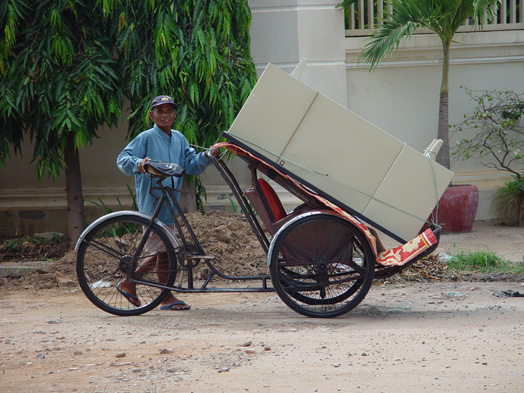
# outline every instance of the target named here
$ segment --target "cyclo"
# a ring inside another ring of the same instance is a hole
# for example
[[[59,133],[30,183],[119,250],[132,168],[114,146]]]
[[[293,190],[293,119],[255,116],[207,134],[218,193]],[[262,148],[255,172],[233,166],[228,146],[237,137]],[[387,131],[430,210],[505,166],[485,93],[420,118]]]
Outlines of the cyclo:
[[[432,161],[438,142],[433,142],[423,155],[313,90],[274,66],[268,65],[228,132],[222,133],[227,141],[214,147],[224,149],[246,162],[252,178],[250,189],[243,190],[222,157],[213,158],[213,163],[226,182],[267,256],[268,274],[252,276],[232,276],[222,272],[205,251],[173,194],[174,190],[161,184],[168,176],[182,176],[184,169],[174,165],[149,162],[147,168],[162,194],[155,211],[151,216],[133,211],[111,213],[93,222],[83,233],[77,243],[77,275],[82,290],[91,302],[106,312],[126,316],[142,314],[157,307],[170,291],[185,293],[206,292],[262,292],[275,291],[284,303],[298,313],[311,317],[337,317],[355,308],[366,297],[374,279],[392,276],[438,248],[441,227],[427,219],[454,174]],[[141,305],[132,305],[118,290],[117,284],[125,278],[134,282]],[[287,212],[270,183],[278,184],[301,202],[293,211]],[[377,246],[377,236],[369,224],[398,241],[400,246],[385,250]],[[156,218],[161,204],[167,204],[175,222],[175,233]],[[199,264],[206,264],[209,272],[203,280],[195,280],[194,270]],[[215,285],[219,278],[243,283],[238,285]],[[312,141],[319,127],[324,127],[322,138]],[[157,256],[163,253],[169,257],[159,264]]]
[[[252,187],[244,192],[221,157],[213,158],[214,164],[226,181],[268,257],[269,274],[261,276],[231,276],[223,273],[213,262],[213,257],[206,254],[185,215],[173,194],[174,190],[161,184],[167,176],[182,176],[183,169],[175,165],[150,162],[146,169],[151,177],[155,178],[162,195],[152,216],[133,211],[123,211],[108,214],[95,221],[84,231],[77,244],[77,276],[82,290],[91,302],[104,311],[121,316],[138,315],[151,310],[158,306],[170,290],[187,293],[198,292],[265,292],[274,290],[286,305],[297,312],[310,317],[336,317],[353,309],[365,298],[375,278],[386,278],[401,271],[412,263],[433,251],[438,245],[440,226],[426,230],[417,240],[423,239],[430,246],[421,248],[419,253],[401,266],[378,265],[375,238],[362,222],[266,162],[263,158],[236,143],[224,143],[215,146],[228,149],[248,163],[253,178]],[[274,190],[259,174],[265,175],[300,199],[303,203],[291,212],[287,214]],[[137,307],[128,302],[117,290],[116,285],[124,278],[134,281],[142,305]],[[209,287],[215,277],[244,282],[259,281],[259,286],[229,287]],[[160,207],[165,202],[175,220],[176,234],[157,218]],[[161,252],[167,252],[169,259],[161,270],[155,264],[144,270],[144,261],[155,257]],[[195,285],[193,271],[201,262],[209,266],[209,275],[199,285]],[[270,241],[258,219],[257,214],[271,237]],[[147,240],[153,238],[154,248]],[[172,207],[168,194],[174,203]]]

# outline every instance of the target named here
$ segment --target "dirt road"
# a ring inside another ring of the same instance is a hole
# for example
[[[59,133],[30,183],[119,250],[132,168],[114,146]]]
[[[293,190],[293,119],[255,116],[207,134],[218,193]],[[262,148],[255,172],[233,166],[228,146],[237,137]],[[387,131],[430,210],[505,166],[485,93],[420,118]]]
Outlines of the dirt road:
[[[481,392],[519,392],[524,390],[524,297],[501,298],[493,295],[495,291],[510,290],[524,292],[521,283],[431,283],[374,286],[359,308],[339,318],[327,320],[306,318],[288,309],[274,293],[248,294],[209,294],[184,296],[194,306],[190,312],[171,312],[155,310],[143,316],[127,318],[112,316],[94,307],[76,288],[35,291],[31,289],[0,292],[0,392],[264,392]]]
[[[94,307],[77,288],[74,275],[74,255],[60,261],[60,272],[43,274],[17,288],[0,285],[0,392],[108,392],[196,392],[324,393],[339,392],[524,392],[524,297],[501,298],[494,295],[495,291],[513,290],[524,294],[523,282],[470,283],[440,282],[375,285],[359,307],[342,317],[328,320],[306,318],[287,308],[274,293],[248,294],[201,294],[182,297],[194,307],[190,312],[171,312],[155,310],[143,316],[126,318],[112,316]],[[205,248],[233,273],[252,274],[260,253],[256,246],[248,243],[240,222],[217,215],[216,219],[225,225],[199,225],[207,231],[198,236],[209,241]],[[443,234],[438,252],[489,249],[514,262],[521,262],[524,254],[524,230],[476,223],[473,232],[466,234]],[[34,289],[54,286],[59,278],[74,286],[39,290]],[[206,223],[215,216],[205,216]]]

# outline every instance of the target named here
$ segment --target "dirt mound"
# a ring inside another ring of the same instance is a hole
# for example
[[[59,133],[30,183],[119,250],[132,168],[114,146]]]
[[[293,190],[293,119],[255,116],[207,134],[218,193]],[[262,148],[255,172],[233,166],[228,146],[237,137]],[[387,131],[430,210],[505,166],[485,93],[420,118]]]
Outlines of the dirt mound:
[[[255,237],[247,220],[241,213],[226,213],[217,211],[203,215],[199,213],[191,213],[187,215],[188,220],[207,255],[214,256],[213,265],[230,275],[258,274],[266,270],[266,256],[259,243]],[[48,269],[51,271],[56,271],[66,274],[75,274],[76,251],[69,252],[57,262]],[[196,268],[197,273],[206,269],[205,264]]]
[[[193,213],[187,215],[188,220],[207,255],[214,256],[212,264],[225,274],[232,276],[237,276],[267,274],[266,255],[253,233],[248,221],[241,213],[227,213],[216,211],[207,214]],[[10,278],[3,281],[3,286],[18,287],[30,286],[38,289],[45,289],[60,286],[71,286],[76,285],[76,251],[70,250],[56,262],[43,269],[39,269],[32,274]],[[205,263],[201,263],[194,270],[196,280],[206,276],[209,270]]]
[[[226,213],[217,211],[204,215],[193,213],[188,215],[188,220],[201,244],[207,254],[215,257],[212,264],[227,274],[233,276],[267,274],[267,257],[260,244],[253,233],[252,229],[244,215],[239,213]],[[205,266],[201,266],[197,270],[197,277],[205,271]]]

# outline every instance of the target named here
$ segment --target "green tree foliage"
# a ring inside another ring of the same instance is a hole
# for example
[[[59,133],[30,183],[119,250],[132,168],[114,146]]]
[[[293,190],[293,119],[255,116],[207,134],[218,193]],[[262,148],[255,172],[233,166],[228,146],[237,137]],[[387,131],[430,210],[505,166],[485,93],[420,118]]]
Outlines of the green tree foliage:
[[[228,128],[256,81],[256,72],[250,56],[249,41],[250,12],[246,1],[232,0],[132,1],[103,0],[104,12],[108,16],[118,13],[118,24],[113,24],[113,34],[117,39],[117,50],[125,59],[124,73],[128,82],[126,93],[133,109],[129,117],[131,134],[135,135],[144,129],[151,99],[156,94],[169,94],[179,105],[174,126],[185,134],[189,142],[206,146],[215,142],[220,132]]]
[[[524,94],[518,94],[513,91],[476,91],[465,88],[467,95],[477,104],[471,116],[465,115],[462,123],[453,126],[454,133],[460,135],[452,154],[463,159],[478,158],[482,164],[489,168],[506,171],[512,175],[513,180],[498,188],[494,201],[495,207],[501,216],[508,225],[524,226]]]
[[[221,130],[227,129],[257,80],[249,49],[250,11],[246,0],[96,0],[43,0],[39,1],[5,0],[0,3],[0,21],[4,27],[0,35],[0,166],[13,152],[19,153],[24,138],[29,137],[34,143],[33,159],[36,164],[36,181],[47,174],[56,179],[65,167],[69,210],[78,215],[78,209],[83,209],[77,151],[97,137],[97,130],[104,125],[115,127],[121,118],[125,98],[130,102],[129,135],[133,136],[148,127],[149,104],[154,95],[169,94],[180,104],[175,127],[184,133],[191,143],[207,146],[215,142]],[[74,240],[85,223],[70,222],[70,234]],[[72,208],[69,204],[70,200],[81,200],[81,206]],[[71,234],[71,225],[77,227],[77,233]]]
[[[478,91],[464,88],[465,92],[476,105],[471,115],[465,115],[462,123],[451,126],[459,138],[453,151],[453,155],[466,160],[474,157],[479,158],[485,167],[509,172],[519,180],[524,169],[524,94],[518,94],[511,90],[503,91],[492,90]],[[469,135],[465,136],[460,133],[469,131]]]
[[[39,181],[46,172],[56,179],[64,165],[64,154],[67,139],[72,139],[77,150],[95,137],[97,128],[102,124],[115,125],[123,102],[123,93],[119,82],[121,63],[112,56],[112,45],[107,26],[97,14],[79,2],[65,1],[48,1],[30,2],[7,0],[0,4],[0,19],[5,27],[4,35],[0,37],[0,114],[4,126],[0,130],[0,163],[4,162],[12,147],[16,153],[26,133],[35,142],[34,159],[36,163],[36,176]]]

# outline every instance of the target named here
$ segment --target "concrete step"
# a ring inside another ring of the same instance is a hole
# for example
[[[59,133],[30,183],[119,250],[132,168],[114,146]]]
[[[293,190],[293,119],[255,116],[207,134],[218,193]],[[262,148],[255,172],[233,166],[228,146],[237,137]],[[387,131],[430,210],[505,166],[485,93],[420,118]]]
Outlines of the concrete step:
[[[37,269],[44,269],[48,266],[52,265],[55,262],[41,261],[29,261],[25,262],[0,262],[0,277],[5,277],[5,276],[25,274],[35,271]]]

